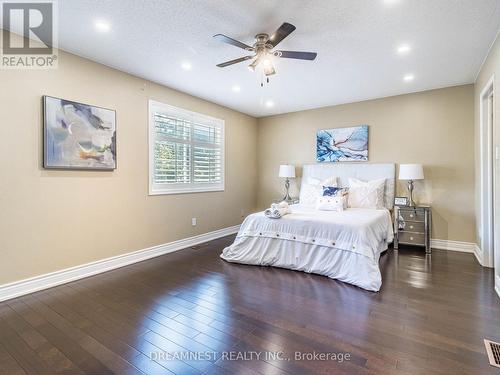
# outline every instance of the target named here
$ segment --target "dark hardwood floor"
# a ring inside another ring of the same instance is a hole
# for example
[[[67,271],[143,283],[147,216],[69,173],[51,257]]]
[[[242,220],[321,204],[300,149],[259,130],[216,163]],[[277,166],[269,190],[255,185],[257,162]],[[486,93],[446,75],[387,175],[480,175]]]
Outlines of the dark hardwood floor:
[[[489,366],[482,338],[500,339],[500,300],[493,290],[493,271],[479,266],[471,254],[437,251],[427,258],[421,250],[402,249],[398,252],[388,251],[381,259],[383,282],[381,293],[373,293],[320,276],[279,269],[231,264],[220,260],[219,253],[233,240],[231,236],[192,248],[20,298],[0,303],[0,374],[199,374],[305,374],[309,373],[340,374],[499,374],[500,370]],[[295,353],[334,353],[338,360],[295,360]]]

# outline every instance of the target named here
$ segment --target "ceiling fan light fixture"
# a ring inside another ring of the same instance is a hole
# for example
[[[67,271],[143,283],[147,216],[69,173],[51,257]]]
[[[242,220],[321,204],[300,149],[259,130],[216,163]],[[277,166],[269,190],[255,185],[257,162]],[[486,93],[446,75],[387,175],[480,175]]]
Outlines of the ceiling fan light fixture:
[[[265,66],[264,69],[264,73],[267,77],[268,76],[272,75],[276,73],[276,71],[273,65],[271,64],[272,65]]]
[[[256,71],[256,69],[260,62],[260,58],[258,57],[256,58],[255,58],[249,66],[249,68],[252,72]]]

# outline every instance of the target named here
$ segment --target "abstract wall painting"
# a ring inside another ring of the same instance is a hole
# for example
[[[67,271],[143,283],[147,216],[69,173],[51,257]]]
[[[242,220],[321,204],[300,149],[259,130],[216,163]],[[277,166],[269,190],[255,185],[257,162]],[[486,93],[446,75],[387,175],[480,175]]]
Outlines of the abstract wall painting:
[[[44,168],[65,169],[116,170],[116,111],[48,96],[43,96],[44,112]]]
[[[317,133],[317,162],[339,162],[368,161],[368,125],[361,125],[361,126],[320,130]]]

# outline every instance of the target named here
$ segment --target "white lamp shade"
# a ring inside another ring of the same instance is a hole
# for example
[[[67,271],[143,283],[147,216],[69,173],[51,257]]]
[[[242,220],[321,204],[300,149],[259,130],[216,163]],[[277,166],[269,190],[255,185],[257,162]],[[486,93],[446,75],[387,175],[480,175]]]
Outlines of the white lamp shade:
[[[421,164],[401,164],[399,168],[399,179],[402,180],[420,180],[424,179],[424,175],[423,168]]]
[[[295,178],[295,166],[293,165],[280,165],[279,172],[279,177],[284,178]]]

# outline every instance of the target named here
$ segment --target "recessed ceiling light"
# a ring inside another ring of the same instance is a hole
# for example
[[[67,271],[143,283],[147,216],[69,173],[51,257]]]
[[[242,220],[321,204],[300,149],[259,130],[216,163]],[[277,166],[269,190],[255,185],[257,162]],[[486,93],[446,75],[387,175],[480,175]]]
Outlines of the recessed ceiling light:
[[[402,55],[406,54],[410,52],[411,48],[408,44],[402,44],[404,45],[400,45],[397,49],[397,53],[401,55]]]
[[[409,74],[405,75],[403,79],[404,79],[405,82],[409,82],[414,80],[414,78],[415,78],[413,74]]]
[[[191,70],[192,68],[192,67],[191,63],[187,62],[183,62],[181,65],[182,69],[186,70],[187,71]]]
[[[274,106],[274,102],[272,100],[268,100],[265,102],[265,106],[269,108],[273,107]]]
[[[103,20],[97,20],[95,23],[95,27],[98,31],[103,32],[108,32],[111,28],[109,23]]]
[[[240,86],[236,85],[235,84],[232,88],[232,91],[235,92],[240,92],[241,90]]]

